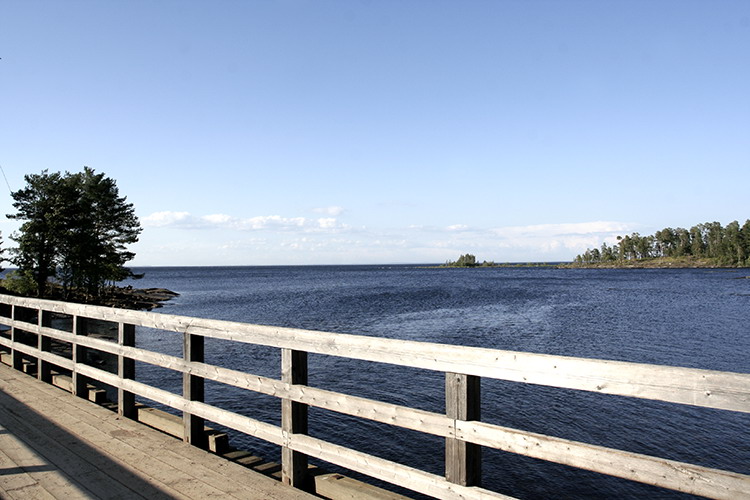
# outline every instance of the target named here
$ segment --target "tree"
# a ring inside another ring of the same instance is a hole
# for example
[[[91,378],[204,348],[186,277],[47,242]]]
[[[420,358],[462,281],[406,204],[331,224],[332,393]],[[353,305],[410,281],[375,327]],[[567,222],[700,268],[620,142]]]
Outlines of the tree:
[[[473,254],[466,254],[465,255],[461,255],[455,265],[459,267],[473,267],[477,265],[476,258]]]
[[[712,265],[739,266],[750,266],[750,219],[741,228],[737,220],[724,227],[718,222],[703,223],[692,227],[689,231],[683,228],[665,228],[650,236],[642,236],[638,233],[617,237],[618,244],[610,248],[604,243],[600,250],[590,249],[583,254],[576,257],[576,263],[585,264],[600,262],[649,259],[654,257],[671,258],[681,258],[688,257],[706,259]]]
[[[656,232],[654,236],[655,238],[657,256],[673,256],[675,253],[677,239],[675,230],[671,228],[665,228],[660,231]]]
[[[748,219],[743,225],[740,230],[740,237],[742,244],[745,257],[746,255],[746,260],[744,265],[750,266],[750,219]]]
[[[695,226],[690,229],[691,249],[691,254],[696,257],[704,257],[704,252],[705,246],[703,236],[703,224],[698,224],[700,225]]]
[[[127,203],[125,197],[120,197],[115,181],[86,167],[83,172],[67,176],[63,188],[69,198],[77,200],[76,205],[69,205],[65,219],[66,227],[62,235],[60,249],[64,281],[62,285],[83,290],[92,295],[97,295],[106,283],[120,281],[130,276],[130,271],[123,266],[136,255],[126,250],[126,245],[137,242],[141,229],[132,205]]]
[[[461,255],[457,261],[447,261],[445,266],[450,267],[476,267],[480,265],[477,261],[475,256],[471,254],[464,254],[466,255]],[[482,265],[489,266],[493,265],[493,263],[485,261]]]
[[[744,247],[742,239],[741,229],[738,221],[733,221],[726,226],[724,230],[722,250],[722,259],[728,264],[740,266],[744,264],[745,258]]]
[[[687,229],[681,228],[677,228],[675,232],[677,240],[677,244],[675,256],[679,257],[682,256],[689,255],[691,252],[691,238],[690,233]]]
[[[706,243],[706,249],[705,251],[708,257],[715,258],[721,258],[723,251],[723,230],[722,225],[718,222],[704,223],[704,240]]]
[[[607,262],[611,262],[617,260],[616,252],[618,247],[609,247],[606,242],[603,242],[601,248],[600,254],[601,258],[601,261]]]
[[[2,246],[2,235],[0,232],[0,263],[5,262],[6,260],[4,256],[5,252],[5,250]],[[4,267],[3,269],[1,265],[0,267],[0,272],[4,271]]]
[[[15,257],[11,260],[19,269],[19,273],[34,281],[37,297],[44,297],[49,279],[55,275],[57,263],[56,258],[56,238],[59,231],[59,210],[63,205],[58,187],[63,179],[59,173],[50,174],[45,170],[41,174],[24,176],[28,186],[11,194],[18,213],[7,215],[9,219],[25,220],[20,229],[20,234],[11,237],[19,244],[15,251]]]
[[[92,297],[98,295],[105,284],[122,280],[131,274],[125,266],[135,255],[126,249],[126,245],[137,242],[141,229],[132,204],[127,203],[125,197],[120,197],[114,180],[85,166],[84,172],[62,174],[43,171],[40,175],[26,175],[27,187],[13,194],[14,207],[19,211],[8,218],[27,221],[20,227],[20,234],[13,238],[19,244],[14,261],[21,273],[33,276],[38,297],[44,296],[48,281],[52,278],[59,280],[67,294],[73,288]]]

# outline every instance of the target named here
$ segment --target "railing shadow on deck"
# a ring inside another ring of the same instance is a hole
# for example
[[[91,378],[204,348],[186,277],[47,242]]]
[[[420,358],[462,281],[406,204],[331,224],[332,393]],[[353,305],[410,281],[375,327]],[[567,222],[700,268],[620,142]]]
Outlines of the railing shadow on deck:
[[[57,470],[71,478],[70,487],[78,489],[83,495],[94,498],[139,496],[152,499],[169,500],[177,498],[153,484],[143,479],[103,453],[4,391],[0,389],[0,421],[7,430],[30,447],[45,465],[19,467],[17,473],[31,473]],[[0,474],[10,474],[14,471],[4,470]],[[91,479],[96,474],[102,476],[97,480]]]
[[[750,476],[500,426],[481,421],[479,384],[481,377],[733,411],[750,414],[750,374],[556,356],[313,331],[126,310],[0,295],[0,322],[11,329],[0,343],[12,352],[13,364],[20,369],[22,356],[37,359],[39,378],[48,378],[52,366],[70,371],[73,379],[73,392],[83,396],[86,380],[96,380],[117,388],[119,414],[132,418],[135,414],[135,394],[183,412],[184,441],[203,446],[205,419],[282,447],[282,481],[301,488],[306,484],[309,456],[424,494],[440,498],[508,498],[501,494],[481,488],[481,447],[487,447],[692,494],[716,498],[750,497]],[[307,355],[311,353],[445,372],[446,413],[436,413],[307,386]],[[446,439],[445,476],[440,476],[308,436],[307,409],[311,406],[437,436]],[[281,379],[270,378],[204,363],[204,338],[214,338],[281,349]],[[205,379],[281,398],[281,426],[276,426],[203,403]],[[134,347],[136,326],[179,333],[184,341],[182,358]],[[182,396],[134,380],[136,361],[176,371],[183,375]],[[84,327],[89,318],[117,323],[118,343],[86,336]],[[82,363],[82,354],[87,348],[117,356],[117,374]],[[51,327],[51,314],[68,316],[72,322],[71,332]],[[52,340],[70,345],[70,359],[49,351]],[[22,331],[36,336],[36,346],[21,341]]]

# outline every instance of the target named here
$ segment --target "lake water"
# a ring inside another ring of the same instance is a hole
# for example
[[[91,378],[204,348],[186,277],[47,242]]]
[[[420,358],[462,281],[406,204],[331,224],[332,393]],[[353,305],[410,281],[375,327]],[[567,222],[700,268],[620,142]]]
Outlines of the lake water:
[[[533,268],[430,269],[411,266],[307,266],[279,267],[144,268],[145,278],[132,284],[137,287],[165,287],[182,294],[159,311],[174,314],[336,332],[541,353],[750,373],[750,287],[749,270],[602,270]],[[750,415],[484,379],[482,383],[482,421],[615,448],[750,474]],[[681,494],[485,448],[483,487],[521,498],[685,498]],[[314,355],[309,360],[310,385],[443,413],[444,374]],[[311,408],[310,434],[441,475],[444,449],[442,439]],[[209,340],[206,347],[207,362],[279,378],[279,350]],[[279,425],[279,400],[207,382],[207,402]],[[182,341],[177,334],[139,329],[138,346],[179,355]],[[136,378],[179,393],[182,380],[167,371],[139,364]],[[277,447],[234,433],[231,443],[277,460]]]

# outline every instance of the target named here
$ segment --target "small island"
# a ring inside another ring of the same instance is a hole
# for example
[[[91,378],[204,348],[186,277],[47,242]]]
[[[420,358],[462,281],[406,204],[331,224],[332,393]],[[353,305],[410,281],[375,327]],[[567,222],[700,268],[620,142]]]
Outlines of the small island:
[[[479,263],[474,255],[470,254],[464,254],[459,257],[457,261],[448,261],[444,264],[438,267],[461,267],[465,268],[482,267],[494,267],[497,265],[493,262],[484,261],[481,263]]]

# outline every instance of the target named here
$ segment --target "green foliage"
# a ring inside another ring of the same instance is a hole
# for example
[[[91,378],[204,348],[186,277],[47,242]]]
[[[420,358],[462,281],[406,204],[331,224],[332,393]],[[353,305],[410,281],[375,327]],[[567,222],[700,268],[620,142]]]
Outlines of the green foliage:
[[[466,255],[461,255],[457,261],[447,261],[444,267],[493,267],[497,264],[491,261],[484,261],[481,263],[479,263],[474,255],[470,254],[464,254]]]
[[[447,267],[476,267],[477,265],[475,256],[471,254],[464,254],[466,255],[461,255],[457,261],[447,261],[445,265]]]
[[[2,236],[0,232],[0,263],[5,262],[6,260],[5,256],[4,258],[5,250],[2,246]],[[0,272],[1,272],[5,269],[0,266]]]
[[[8,273],[1,283],[3,288],[13,293],[24,296],[29,296],[34,295],[37,291],[37,285],[34,276],[29,272],[15,270]]]
[[[750,267],[750,219],[741,226],[735,220],[723,228],[719,222],[698,224],[689,230],[682,228],[665,228],[650,236],[642,236],[637,233],[617,237],[618,243],[616,247],[609,247],[604,243],[601,250],[590,249],[575,258],[575,263],[581,265],[596,264],[617,261],[632,261],[656,258],[667,258],[680,259],[685,258],[708,259],[716,265],[731,267]]]
[[[93,296],[98,295],[107,283],[119,281],[129,276],[130,272],[124,265],[134,257],[133,253],[126,250],[126,245],[136,242],[141,229],[132,204],[127,203],[125,197],[120,197],[114,180],[85,167],[83,172],[61,174],[44,171],[38,175],[26,175],[26,188],[12,193],[17,212],[7,216],[12,219],[25,221],[13,239],[19,244],[12,262],[16,264],[21,272],[35,283],[35,295],[43,297],[50,279],[59,281],[66,293],[72,289]]]
[[[456,263],[456,267],[473,267],[477,265],[475,256],[471,254],[464,254],[466,255],[461,255]]]

